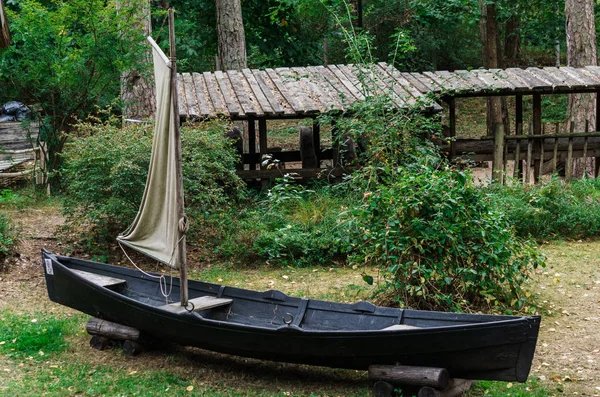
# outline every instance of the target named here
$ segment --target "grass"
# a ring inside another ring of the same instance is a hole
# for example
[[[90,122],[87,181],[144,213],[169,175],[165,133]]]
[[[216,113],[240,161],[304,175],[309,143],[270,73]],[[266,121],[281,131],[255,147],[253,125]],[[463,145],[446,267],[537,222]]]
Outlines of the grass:
[[[49,196],[42,190],[33,186],[27,186],[20,188],[0,188],[0,208],[5,209],[19,210],[22,209],[51,205],[55,205],[59,202],[57,198]]]
[[[537,379],[532,377],[525,383],[514,383],[483,381],[479,382],[465,395],[469,397],[488,396],[524,397],[546,397],[552,394],[550,390]]]
[[[27,396],[162,396],[226,396],[230,397],[243,396],[293,396],[304,395],[292,391],[280,390],[242,390],[227,385],[236,382],[224,382],[220,384],[208,385],[193,377],[182,376],[170,373],[166,370],[156,371],[132,371],[122,368],[114,368],[106,366],[95,366],[72,364],[47,366],[38,371],[34,377],[28,376],[25,380],[9,381],[0,387],[11,391],[12,395]],[[350,396],[369,396],[368,390],[363,390],[356,393],[343,394]]]
[[[7,357],[19,359],[25,358],[39,360],[43,360],[50,356],[66,351],[68,347],[68,343],[65,337],[70,334],[74,333],[83,316],[59,317],[41,313],[30,315],[19,315],[4,309],[0,314],[0,352]]]

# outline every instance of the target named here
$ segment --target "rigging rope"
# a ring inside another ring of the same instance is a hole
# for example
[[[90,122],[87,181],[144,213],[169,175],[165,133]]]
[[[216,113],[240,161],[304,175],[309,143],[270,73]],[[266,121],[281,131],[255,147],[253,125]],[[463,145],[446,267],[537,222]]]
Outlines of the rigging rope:
[[[167,276],[163,275],[157,276],[146,272],[139,267],[130,257],[125,250],[120,241],[117,241],[120,247],[127,258],[134,267],[143,274],[151,278],[159,279],[160,290],[162,295],[165,299],[166,304],[170,304],[169,303],[168,299],[172,292],[172,278],[173,280],[172,274],[169,274],[170,280],[169,286],[167,290],[166,277]]]

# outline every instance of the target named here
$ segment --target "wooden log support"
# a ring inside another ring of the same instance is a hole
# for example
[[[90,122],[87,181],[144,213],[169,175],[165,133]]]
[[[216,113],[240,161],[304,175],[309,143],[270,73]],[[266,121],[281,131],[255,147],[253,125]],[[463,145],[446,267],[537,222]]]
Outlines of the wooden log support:
[[[125,340],[122,347],[124,353],[128,356],[136,356],[140,354],[144,351],[144,345],[136,341],[130,340]]]
[[[424,387],[420,389],[417,395],[419,397],[456,397],[461,395],[468,390],[473,385],[474,381],[470,380],[458,379],[451,379],[448,385],[445,389],[441,390],[430,387]]]
[[[120,341],[129,340],[138,341],[141,339],[141,335],[140,331],[134,328],[108,321],[96,318],[90,318],[86,325],[86,331],[91,335],[105,337],[112,340],[122,340]]]
[[[393,385],[387,382],[383,381],[378,381],[374,384],[373,389],[373,394],[372,392],[373,397],[391,397],[394,393],[394,389]]]
[[[397,384],[416,386],[427,386],[438,389],[445,389],[448,385],[450,377],[447,370],[442,368],[437,368],[393,365],[371,365],[369,368],[369,379],[374,380],[379,380]]]
[[[494,151],[492,167],[492,181],[503,185],[504,175],[503,176],[504,169],[504,157],[505,135],[504,126],[501,122],[494,125]]]
[[[90,341],[90,347],[96,350],[102,351],[112,347],[114,341],[106,337],[98,335],[93,335]]]

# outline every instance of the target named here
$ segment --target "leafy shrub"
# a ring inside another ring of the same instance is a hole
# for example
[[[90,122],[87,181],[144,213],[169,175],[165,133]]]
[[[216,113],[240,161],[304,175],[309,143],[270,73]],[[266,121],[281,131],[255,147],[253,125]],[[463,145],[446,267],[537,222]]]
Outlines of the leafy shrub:
[[[0,214],[0,259],[2,259],[10,254],[16,242],[18,234],[7,215],[3,214]]]
[[[348,206],[349,198],[333,186],[315,184],[309,188],[296,183],[289,174],[277,181],[268,192],[257,197],[251,202],[246,203],[245,208],[235,214],[231,213],[224,218],[231,217],[227,226],[221,223],[223,234],[221,241],[217,242],[216,252],[225,257],[234,257],[238,260],[253,261],[257,259],[265,260],[272,264],[297,266],[320,265],[329,265],[334,261],[344,258],[343,245],[339,244],[345,233],[339,215]]]
[[[566,238],[578,238],[596,236],[600,231],[600,181],[596,179],[589,179],[575,180],[570,184],[563,183],[557,176],[550,180],[540,184],[528,186],[520,184],[516,184],[505,186],[491,186],[487,188],[491,198],[498,203],[510,224],[514,226],[518,234],[522,236],[529,236],[539,239]]]
[[[354,235],[355,249],[351,259],[356,262],[376,265],[382,270],[385,281],[380,299],[403,306],[425,309],[452,310],[522,308],[527,300],[521,284],[527,279],[529,270],[543,263],[543,258],[537,253],[532,244],[518,238],[500,211],[495,208],[483,191],[473,185],[470,175],[451,169],[436,170],[425,168],[419,173],[409,172],[402,167],[387,173],[380,184],[365,192],[363,204],[354,211],[361,221],[360,230]]]
[[[78,131],[80,138],[73,139],[65,154],[65,165],[61,172],[65,186],[64,212],[67,216],[68,230],[80,231],[81,241],[88,251],[97,254],[105,254],[107,249],[114,241],[116,235],[126,229],[137,213],[145,185],[151,150],[151,127],[135,125],[122,128],[110,123],[100,124],[80,124]],[[234,171],[235,157],[233,149],[224,136],[225,124],[213,122],[182,129],[182,147],[184,188],[188,215],[193,218],[222,206],[230,199],[235,201],[243,195],[243,184]],[[192,233],[198,228],[192,223]]]

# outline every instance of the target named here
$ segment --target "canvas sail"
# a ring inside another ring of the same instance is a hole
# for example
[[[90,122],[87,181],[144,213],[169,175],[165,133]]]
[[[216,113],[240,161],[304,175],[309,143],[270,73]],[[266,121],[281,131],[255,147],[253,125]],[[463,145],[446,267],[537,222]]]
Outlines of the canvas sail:
[[[172,72],[171,63],[153,39],[147,38],[152,43],[157,102],[153,138],[152,155],[144,193],[138,214],[129,229],[116,239],[122,243],[176,269],[181,267],[180,240],[184,238],[183,231],[179,230],[181,215],[178,205],[178,197],[181,187],[177,177],[179,142],[178,129],[179,117],[174,105],[176,98],[176,89],[172,85]]]

